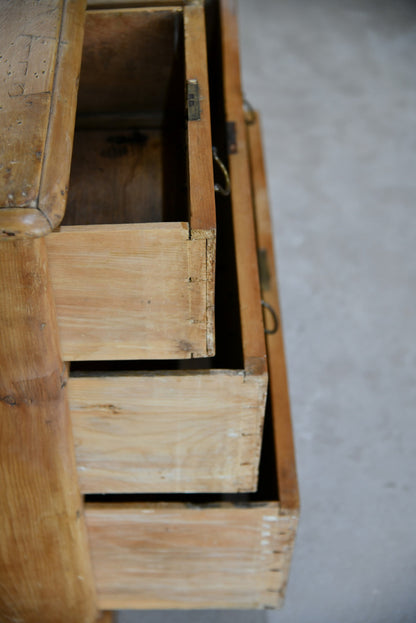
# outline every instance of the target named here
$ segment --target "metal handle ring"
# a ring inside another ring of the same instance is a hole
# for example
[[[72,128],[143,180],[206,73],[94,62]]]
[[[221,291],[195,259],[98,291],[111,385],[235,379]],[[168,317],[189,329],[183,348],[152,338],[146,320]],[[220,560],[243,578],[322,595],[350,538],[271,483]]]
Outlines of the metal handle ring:
[[[216,182],[214,185],[214,190],[224,196],[230,196],[230,178],[227,169],[222,161],[218,155],[217,148],[213,145],[212,150],[214,162],[218,165],[222,172],[224,176],[225,182],[225,188]]]
[[[273,327],[270,329],[265,328],[264,330],[265,334],[269,335],[273,334],[277,332],[279,327],[279,321],[276,313],[272,306],[268,303],[262,299],[261,303],[262,307],[268,310],[270,313],[272,317],[273,321]]]

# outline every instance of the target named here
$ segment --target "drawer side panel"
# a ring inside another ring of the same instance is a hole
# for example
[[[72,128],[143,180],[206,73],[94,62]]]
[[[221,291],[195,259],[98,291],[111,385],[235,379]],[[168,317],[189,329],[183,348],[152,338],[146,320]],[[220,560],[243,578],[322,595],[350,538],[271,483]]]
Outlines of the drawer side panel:
[[[200,373],[151,373],[127,376],[87,377],[72,377],[68,383],[80,487],[84,493],[229,492],[254,490],[256,486],[260,438],[266,390],[266,378],[245,377],[242,372],[208,371]]]
[[[89,360],[149,359],[187,358],[206,355],[207,298],[206,277],[206,244],[204,240],[189,240],[187,224],[171,223],[159,225],[127,225],[62,227],[60,231],[49,236],[47,242],[51,275],[55,296],[63,357],[66,361]]]
[[[253,608],[274,607],[280,603],[281,590],[285,585],[286,559],[290,552],[292,539],[292,519],[280,516],[277,503],[270,502],[258,506],[238,507],[227,505],[217,508],[191,508],[184,505],[138,505],[128,508],[103,504],[87,505],[86,515],[97,587],[100,608],[164,609]]]

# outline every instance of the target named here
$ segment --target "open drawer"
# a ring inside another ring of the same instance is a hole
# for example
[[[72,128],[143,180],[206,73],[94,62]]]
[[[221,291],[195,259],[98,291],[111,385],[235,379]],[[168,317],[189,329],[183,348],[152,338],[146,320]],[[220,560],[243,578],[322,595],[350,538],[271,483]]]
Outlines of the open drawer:
[[[115,9],[96,9],[87,11],[77,111],[77,117],[66,213],[61,228],[47,237],[50,270],[55,296],[63,357],[67,361],[153,359],[175,359],[214,355],[214,284],[216,227],[204,10],[202,5]]]
[[[228,156],[231,173],[231,195],[217,199],[217,274],[215,294],[216,306],[216,356],[212,358],[165,362],[161,361],[104,362],[72,363],[69,384],[69,396],[80,485],[82,493],[146,493],[235,492],[256,490],[268,379],[265,341],[257,260],[257,252],[245,124],[241,96],[224,79],[225,93],[221,87],[223,77],[234,75],[234,59],[225,48],[223,64],[213,48],[209,50],[213,133],[221,151],[225,153],[226,131],[224,100],[230,101],[238,123],[238,149]]]
[[[109,609],[218,608],[272,608],[282,606],[298,521],[299,503],[282,333],[280,323],[278,330],[267,335],[268,360],[271,373],[270,390],[266,414],[258,490],[254,494],[217,495],[119,496],[87,496],[85,510],[100,607]],[[253,188],[258,228],[258,244],[268,269],[262,292],[264,298],[280,317],[278,297],[275,282],[274,261],[258,122],[255,115],[248,129],[250,141]]]

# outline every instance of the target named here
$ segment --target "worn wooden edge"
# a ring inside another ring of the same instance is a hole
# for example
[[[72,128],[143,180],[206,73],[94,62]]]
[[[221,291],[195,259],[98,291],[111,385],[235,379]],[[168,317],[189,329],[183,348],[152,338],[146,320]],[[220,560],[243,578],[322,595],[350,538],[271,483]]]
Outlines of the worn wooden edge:
[[[206,286],[205,291],[206,310],[205,313],[206,339],[205,348],[199,352],[191,354],[193,358],[202,357],[209,357],[215,355],[215,286],[216,264],[216,230],[203,231],[199,230],[191,233],[190,242],[205,241],[205,265],[203,270],[205,275],[204,277]],[[190,259],[190,271],[194,265]]]
[[[185,69],[186,81],[197,81],[199,86],[199,97],[200,119],[187,121],[187,160],[188,174],[190,233],[191,239],[206,239],[206,330],[207,338],[205,356],[213,356],[215,352],[215,251],[216,229],[215,200],[212,149],[208,71],[204,6],[200,2],[184,6]]]
[[[138,601],[137,597],[130,597],[104,594],[98,598],[103,607],[115,610],[183,610],[187,611],[198,610],[260,610],[266,607],[254,601],[247,606],[242,606],[234,600],[222,600],[220,604],[209,599],[199,599],[196,604],[195,601],[187,601],[185,595],[182,599],[161,600],[157,598]],[[266,608],[273,609],[281,607],[281,602],[278,596],[276,596],[276,602],[267,604]]]
[[[32,199],[29,206],[0,208],[0,238],[27,238],[40,237],[48,234],[58,226],[64,215],[67,195],[75,120],[77,91],[82,49],[83,29],[85,10],[85,0],[64,0],[55,63],[53,85],[49,109],[48,123],[44,148],[42,154],[41,170],[36,199]]]
[[[189,227],[187,222],[157,222],[153,223],[131,223],[127,224],[123,223],[91,225],[70,225],[60,226],[56,233],[79,233],[86,232],[98,234],[102,232],[142,231],[157,232],[170,231],[174,232],[183,230],[184,239],[190,238],[188,237]]]
[[[199,89],[199,99],[200,119],[187,120],[187,155],[190,223],[192,238],[194,230],[198,230],[215,232],[216,224],[211,129],[209,90],[205,19],[204,8],[199,4],[190,4],[184,7],[185,73],[186,82],[197,81]]]
[[[75,123],[76,107],[84,32],[86,0],[65,0],[64,15],[59,42],[57,63],[51,103],[51,109],[39,190],[38,208],[45,216],[50,224],[50,230],[53,231],[61,222],[65,213],[68,189]]]
[[[38,209],[22,209],[17,210],[12,208],[0,210],[0,230],[4,238],[9,239],[14,239],[19,237],[18,232],[23,232],[30,228],[33,232],[38,232],[35,237],[40,237],[44,235],[43,231],[46,226],[47,220]],[[87,232],[96,233],[112,231],[143,231],[186,230],[186,235],[189,239],[189,224],[186,222],[176,222],[135,223],[127,224],[111,224],[62,226],[58,226],[53,233],[61,233],[72,232],[76,233]],[[14,226],[8,227],[9,222]]]
[[[270,384],[270,392],[274,417],[274,432],[276,440],[279,493],[282,508],[290,512],[299,510],[299,494],[296,470],[295,451],[291,421],[289,392],[284,347],[282,322],[277,283],[277,275],[273,245],[272,224],[270,214],[261,136],[261,128],[258,114],[254,113],[253,118],[246,128],[248,134],[254,209],[256,218],[256,230],[259,253],[263,255],[263,261],[267,265],[262,267],[265,272],[262,282],[262,299],[275,310],[279,325],[277,332],[266,336]],[[265,310],[265,324],[270,327],[269,311]]]
[[[216,238],[206,240],[206,261],[207,265],[206,270],[206,338],[206,356],[215,356],[215,273],[216,263],[215,265],[216,251]]]
[[[2,208],[0,211],[0,239],[17,239],[27,237],[40,237],[48,234],[51,230],[50,223],[44,214],[39,210],[35,208]]]
[[[175,2],[165,4],[164,2],[157,3],[150,3],[130,2],[126,2],[122,2],[118,5],[113,2],[109,2],[108,4],[101,2],[96,5],[94,4],[87,3],[87,9],[88,13],[100,14],[101,13],[111,15],[146,13],[183,13],[183,7],[179,2],[173,3]]]
[[[156,7],[161,6],[172,7],[176,6],[181,7],[188,4],[201,4],[204,0],[87,0],[87,7],[89,9],[123,8],[136,7]]]
[[[223,76],[226,122],[235,124],[236,143],[235,148],[228,156],[231,185],[231,198],[236,254],[244,361],[247,374],[267,374],[267,362],[258,270],[254,220],[250,182],[249,159],[247,147],[240,73],[238,30],[235,2],[228,0],[220,3],[220,12],[222,47]]]

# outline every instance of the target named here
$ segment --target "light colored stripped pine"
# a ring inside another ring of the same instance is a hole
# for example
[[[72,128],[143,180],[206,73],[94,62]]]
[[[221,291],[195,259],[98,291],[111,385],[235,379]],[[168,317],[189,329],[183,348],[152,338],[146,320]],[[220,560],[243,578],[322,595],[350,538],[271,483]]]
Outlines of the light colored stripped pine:
[[[126,375],[70,377],[69,392],[80,486],[83,493],[129,492],[134,493],[157,492],[173,493],[182,492],[230,492],[255,490],[257,486],[258,461],[261,429],[263,420],[266,383],[262,377],[246,376],[240,371],[205,370],[201,372],[185,371],[181,372],[141,373]]]
[[[292,519],[280,516],[277,502],[237,507],[224,503],[214,507],[194,507],[183,504],[88,504],[86,516],[97,585],[99,603],[102,608],[159,609],[253,609],[280,606],[287,572],[285,565],[287,550],[293,538]]]
[[[150,224],[67,226],[47,237],[51,276],[55,295],[63,356],[66,361],[87,360],[168,359],[206,356],[207,332],[206,283],[206,245],[204,240],[190,240],[187,223],[156,223]]]
[[[83,507],[78,487],[72,432],[66,389],[67,378],[60,356],[54,304],[49,280],[44,237],[31,240],[0,241],[0,438],[1,442],[0,455],[0,620],[54,623],[59,621],[92,623],[95,619],[95,595],[83,514]]]

